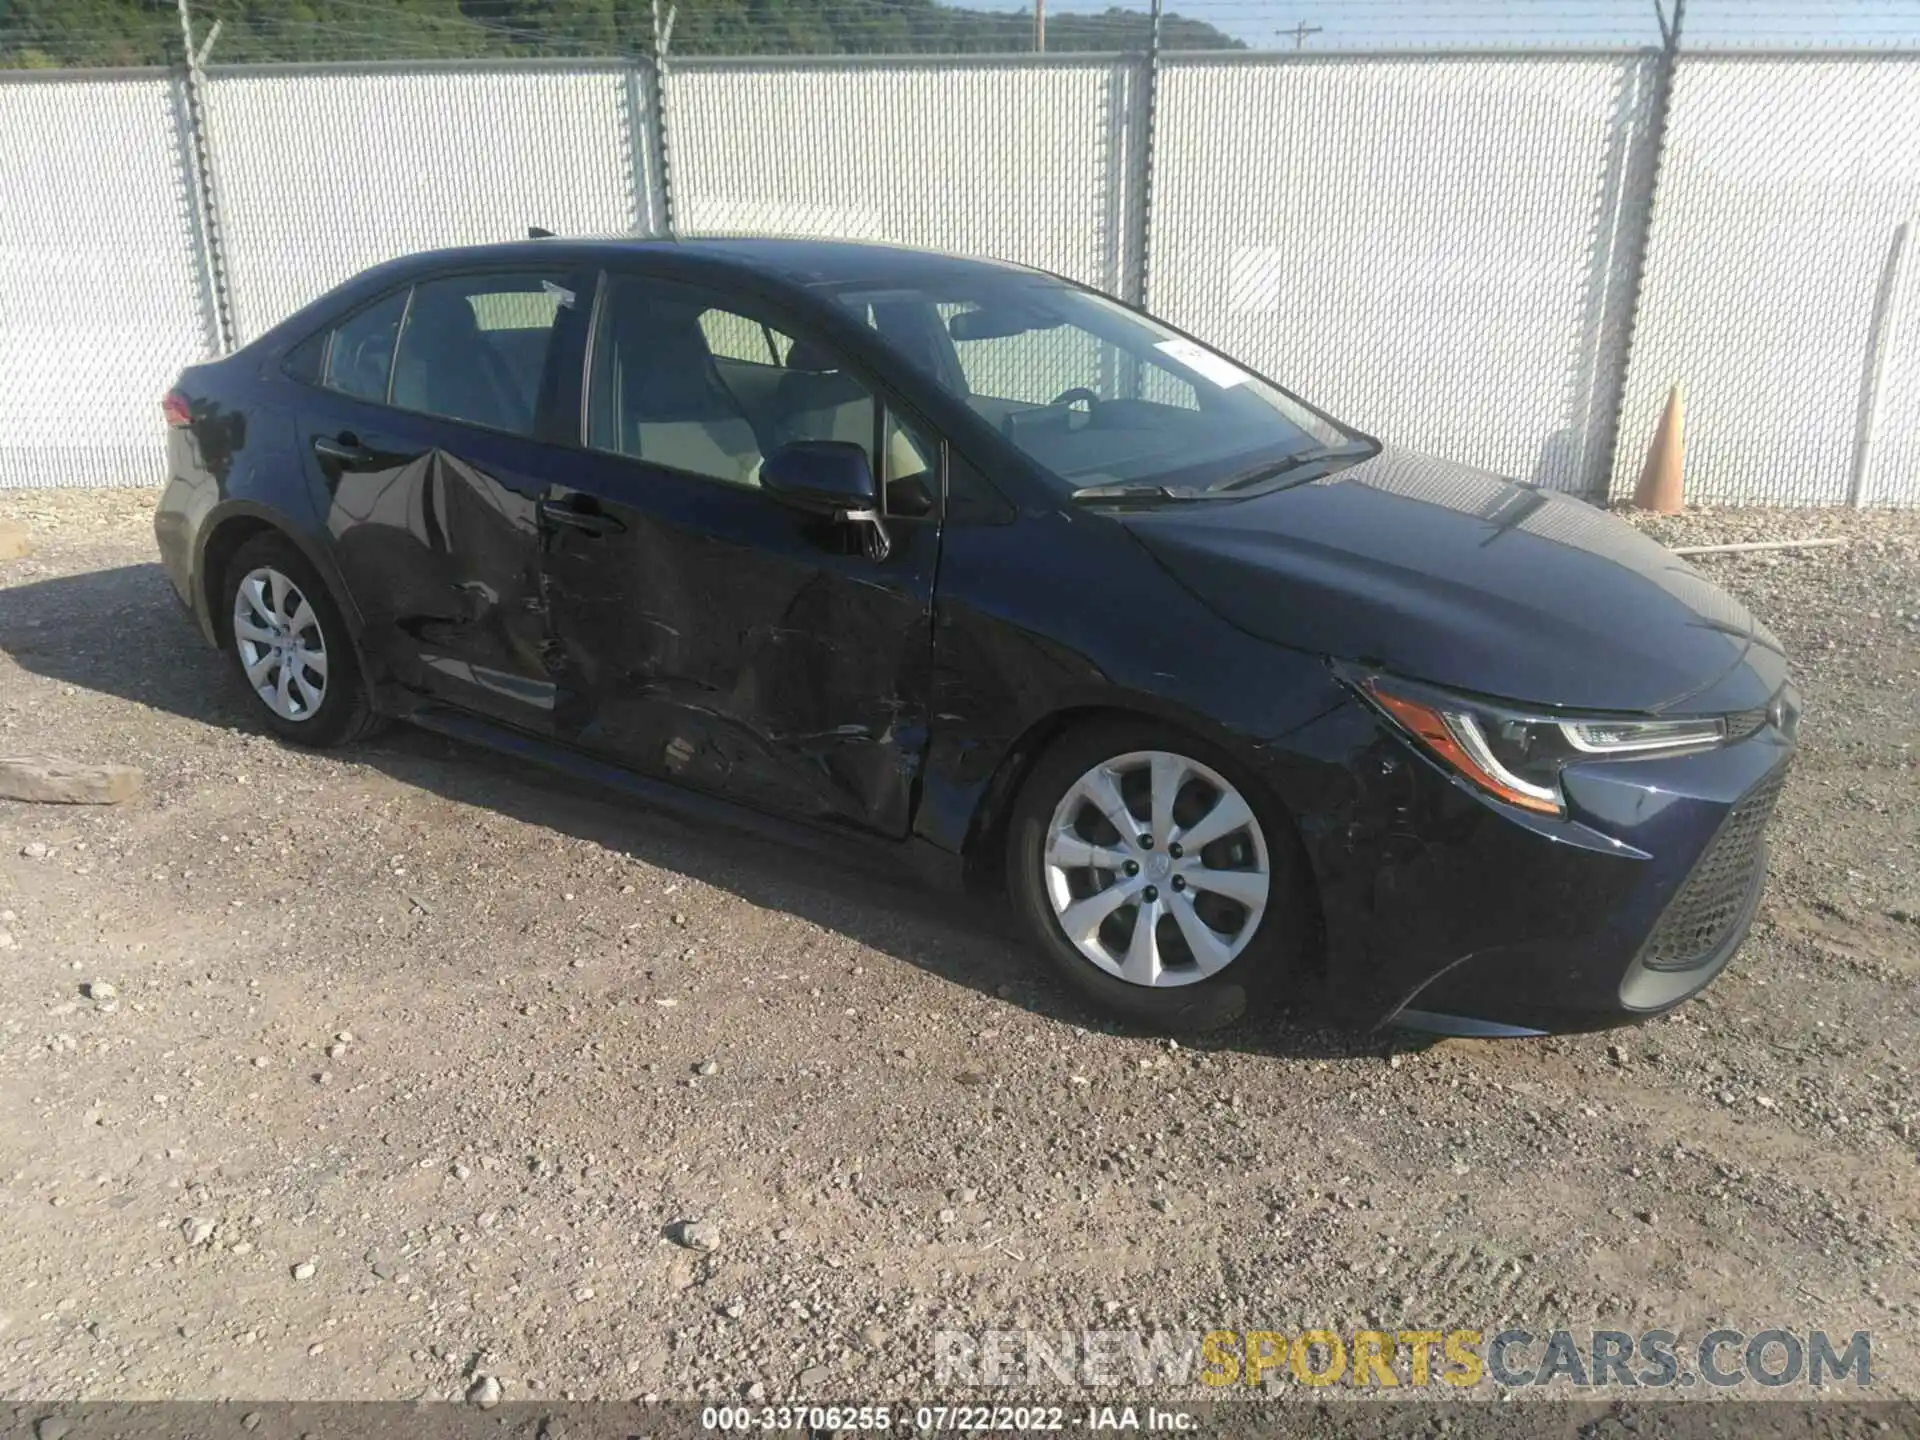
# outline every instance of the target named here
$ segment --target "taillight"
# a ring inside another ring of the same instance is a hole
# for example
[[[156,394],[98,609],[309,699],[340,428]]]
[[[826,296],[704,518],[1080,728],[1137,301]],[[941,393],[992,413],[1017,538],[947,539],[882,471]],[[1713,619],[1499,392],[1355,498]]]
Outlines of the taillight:
[[[192,418],[187,398],[176,390],[167,393],[161,402],[163,414],[166,424],[171,427],[185,427],[191,424]]]

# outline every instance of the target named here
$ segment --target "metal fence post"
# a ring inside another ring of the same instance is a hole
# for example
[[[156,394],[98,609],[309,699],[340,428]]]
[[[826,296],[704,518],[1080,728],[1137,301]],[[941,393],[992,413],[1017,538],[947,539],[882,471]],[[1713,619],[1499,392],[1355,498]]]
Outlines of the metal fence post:
[[[670,5],[663,15],[661,0],[652,0],[653,44],[653,114],[659,181],[662,229],[670,238],[677,234],[669,139],[668,58],[675,11]]]
[[[1158,78],[1159,74],[1163,0],[1152,0],[1148,43],[1135,119],[1132,152],[1136,155],[1131,245],[1131,271],[1124,299],[1142,307],[1147,303],[1151,260],[1154,148],[1156,135]]]
[[[1887,350],[1899,324],[1898,302],[1901,291],[1901,274],[1910,235],[1910,223],[1901,223],[1894,228],[1871,316],[1863,374],[1848,501],[1855,509],[1864,505],[1870,477],[1874,436],[1887,365]]]
[[[210,303],[215,349],[223,354],[232,350],[236,343],[229,290],[212,175],[212,165],[204,98],[206,85],[203,62],[220,28],[218,21],[208,35],[206,46],[195,49],[188,0],[178,0],[185,64],[182,80],[194,231],[200,253],[197,258]]]
[[[1653,0],[1663,39],[1652,85],[1643,162],[1638,168],[1645,177],[1645,196],[1629,236],[1622,247],[1625,257],[1624,325],[1610,397],[1611,430],[1596,483],[1591,486],[1603,502],[1609,495],[1626,420],[1625,406],[1633,360],[1633,345],[1647,262],[1653,235],[1653,222],[1665,149],[1672,90],[1680,52],[1686,0],[1674,0],[1671,24],[1660,9],[1660,0]]]
[[[657,234],[659,154],[656,130],[657,117],[653,95],[657,72],[650,57],[644,61],[636,56],[628,58],[624,78],[625,82],[623,119],[629,151],[628,177],[633,197],[633,221],[635,232],[641,234]]]

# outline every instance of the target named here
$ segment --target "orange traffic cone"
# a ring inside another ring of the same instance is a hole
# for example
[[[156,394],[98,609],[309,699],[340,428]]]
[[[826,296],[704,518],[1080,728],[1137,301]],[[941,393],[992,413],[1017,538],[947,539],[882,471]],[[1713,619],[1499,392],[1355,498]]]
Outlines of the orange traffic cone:
[[[1683,387],[1676,385],[1672,389],[1649,451],[1635,494],[1634,507],[1662,514],[1676,514],[1682,511],[1684,411]]]

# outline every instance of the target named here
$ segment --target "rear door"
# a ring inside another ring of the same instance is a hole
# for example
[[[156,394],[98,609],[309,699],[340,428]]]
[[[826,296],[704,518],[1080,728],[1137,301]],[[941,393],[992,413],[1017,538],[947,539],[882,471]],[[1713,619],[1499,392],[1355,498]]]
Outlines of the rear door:
[[[418,692],[536,731],[551,732],[554,688],[543,663],[537,506],[554,453],[538,437],[554,355],[577,308],[571,277],[561,270],[521,270],[442,275],[396,290],[339,323],[327,343],[318,395],[300,409],[303,445],[325,491],[329,529],[344,578],[396,680]]]
[[[578,745],[633,767],[777,812],[905,836],[927,735],[942,446],[880,405],[873,388],[825,349],[793,334],[797,327],[742,300],[636,274],[604,281],[586,380],[586,445],[548,496],[545,575],[558,732]],[[760,491],[757,475],[766,454],[794,438],[861,442],[888,468],[893,509],[890,552],[880,558],[869,526],[802,514]]]

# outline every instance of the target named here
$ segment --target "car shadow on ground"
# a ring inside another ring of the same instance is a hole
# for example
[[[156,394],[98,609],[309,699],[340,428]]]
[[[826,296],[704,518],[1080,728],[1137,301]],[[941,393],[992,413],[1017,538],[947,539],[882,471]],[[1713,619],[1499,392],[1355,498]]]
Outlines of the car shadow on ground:
[[[591,842],[720,888],[756,906],[792,914],[961,985],[1062,1022],[1115,1033],[1130,1033],[1087,1008],[1048,974],[1005,908],[903,883],[886,872],[846,868],[808,852],[606,797],[583,784],[530,764],[402,725],[343,753],[403,783]],[[211,725],[264,734],[224,658],[203,643],[158,564],[138,564],[0,588],[0,648],[27,672]],[[1336,1059],[1380,1054],[1390,1040],[1320,1023],[1310,1009],[1255,1019],[1187,1043],[1202,1050],[1241,1050],[1289,1058]],[[111,761],[119,756],[73,756]]]

